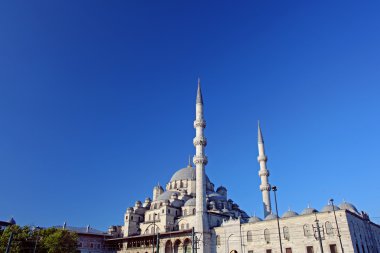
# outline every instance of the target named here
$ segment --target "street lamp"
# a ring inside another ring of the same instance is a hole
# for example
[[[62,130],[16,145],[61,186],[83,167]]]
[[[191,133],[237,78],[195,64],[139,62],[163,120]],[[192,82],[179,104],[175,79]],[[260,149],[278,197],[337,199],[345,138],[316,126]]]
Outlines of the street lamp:
[[[337,220],[335,209],[334,203],[334,199],[331,198],[330,201],[331,205],[332,204],[334,216],[336,224],[337,229],[337,233],[340,243],[342,253],[344,253],[343,245],[342,243],[341,236]]]
[[[280,227],[279,222],[279,218],[277,202],[277,195],[276,197],[277,188],[278,187],[274,186],[273,185],[272,190],[274,193],[275,200],[276,214],[277,217],[276,218],[277,220],[278,232],[280,247],[280,252],[283,253],[281,237]]]

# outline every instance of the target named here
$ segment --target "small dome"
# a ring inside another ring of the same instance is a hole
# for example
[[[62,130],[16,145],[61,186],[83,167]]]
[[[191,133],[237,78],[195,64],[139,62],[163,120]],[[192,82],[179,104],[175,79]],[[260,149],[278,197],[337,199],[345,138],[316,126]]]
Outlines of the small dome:
[[[339,208],[345,210],[347,210],[359,215],[359,213],[356,207],[352,204],[344,201],[344,202],[339,205]]]
[[[270,220],[277,219],[278,216],[272,213],[268,215],[267,215],[264,220]]]
[[[174,191],[167,191],[158,196],[157,200],[162,200],[160,201],[168,200],[170,199],[173,193],[177,193]]]
[[[223,186],[219,186],[216,191],[216,192],[220,193],[219,192],[223,191],[227,191],[227,189]]]
[[[289,210],[283,214],[282,218],[287,218],[294,217],[299,215],[298,213],[291,210]]]
[[[249,223],[253,223],[262,221],[262,219],[256,216],[253,216],[249,218],[248,221]]]
[[[192,199],[187,200],[184,205],[185,206],[196,206],[196,199],[194,198],[190,198]]]
[[[308,207],[304,209],[301,213],[301,215],[305,215],[309,214],[316,213],[319,211],[317,210],[316,209],[309,206]]]
[[[13,217],[7,222],[11,224],[11,225],[15,225],[16,223],[16,222]]]
[[[336,211],[341,209],[339,207],[334,205],[334,208],[333,205],[327,204],[329,205],[324,206],[321,210],[321,212],[328,212],[333,211],[333,207],[335,210]]]

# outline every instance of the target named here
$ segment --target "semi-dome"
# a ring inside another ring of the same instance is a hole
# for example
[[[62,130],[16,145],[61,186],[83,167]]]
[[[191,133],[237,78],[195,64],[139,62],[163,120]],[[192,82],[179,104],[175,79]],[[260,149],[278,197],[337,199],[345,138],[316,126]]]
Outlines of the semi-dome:
[[[340,210],[341,209],[350,211],[356,214],[360,214],[359,213],[356,207],[352,204],[345,201],[339,205]]]
[[[267,215],[264,220],[270,220],[277,219],[278,216],[272,213],[268,215]]]
[[[158,196],[157,200],[163,201],[165,200],[169,200],[174,193],[178,193],[174,191],[165,191],[165,192]]]
[[[195,168],[189,166],[185,168],[183,168],[175,172],[172,177],[170,181],[170,182],[174,181],[183,180],[195,180],[196,178],[196,172]],[[209,182],[209,179],[206,174],[206,181]]]
[[[321,212],[327,212],[334,211],[335,208],[335,212],[336,211],[341,209],[337,206],[335,204],[334,206],[329,204],[325,206],[321,209]]]
[[[249,224],[250,223],[253,223],[262,221],[263,220],[255,215],[251,217],[248,219]]]
[[[194,198],[190,198],[192,199],[187,200],[184,205],[185,206],[196,206],[196,199]]]
[[[289,210],[283,214],[282,218],[287,218],[294,217],[300,215],[296,212],[291,210]]]
[[[319,211],[317,210],[316,209],[309,206],[308,207],[304,209],[301,213],[301,215],[305,215],[309,214],[316,213]]]

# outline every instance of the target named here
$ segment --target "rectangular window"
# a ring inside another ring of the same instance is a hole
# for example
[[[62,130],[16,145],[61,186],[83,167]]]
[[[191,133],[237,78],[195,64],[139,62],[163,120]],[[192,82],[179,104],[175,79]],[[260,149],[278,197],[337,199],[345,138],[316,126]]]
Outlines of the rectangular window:
[[[288,253],[292,253],[292,249],[290,248],[286,248],[286,251],[284,252]]]
[[[266,252],[267,253],[272,253],[272,250],[271,249],[267,249]]]
[[[330,252],[333,253],[337,253],[337,249],[336,244],[331,244],[330,247]]]
[[[314,253],[314,251],[313,246],[307,246],[306,249],[307,249],[307,253]]]

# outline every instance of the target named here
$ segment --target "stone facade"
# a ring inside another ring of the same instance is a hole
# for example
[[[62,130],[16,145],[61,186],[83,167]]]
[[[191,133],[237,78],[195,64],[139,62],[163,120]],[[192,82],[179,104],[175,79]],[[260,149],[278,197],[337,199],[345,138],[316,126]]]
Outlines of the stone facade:
[[[278,220],[272,211],[270,195],[272,190],[269,181],[269,171],[266,166],[267,158],[264,148],[264,141],[260,126],[258,128],[258,155],[260,184],[263,200],[263,220],[255,216],[250,218],[233,200],[228,198],[228,189],[221,185],[216,189],[206,172],[207,157],[205,153],[205,149],[207,142],[204,132],[206,125],[204,117],[203,99],[199,83],[196,102],[196,114],[194,125],[196,134],[193,143],[195,147],[194,168],[190,161],[188,166],[175,172],[164,188],[159,185],[153,187],[152,196],[146,198],[144,202],[136,201],[133,207],[127,208],[123,218],[125,223],[121,226],[112,226],[107,234],[112,235],[112,239],[105,239],[104,252],[153,253],[161,252],[166,253],[264,253],[280,253],[280,235],[283,253],[314,253],[321,252],[321,243],[325,253],[342,253],[342,246],[345,253],[379,253],[380,245],[380,226],[370,221],[368,215],[357,210],[352,204],[345,202],[338,206],[328,205],[322,208],[320,212],[315,209],[308,207],[299,214],[290,210],[283,214]]]

